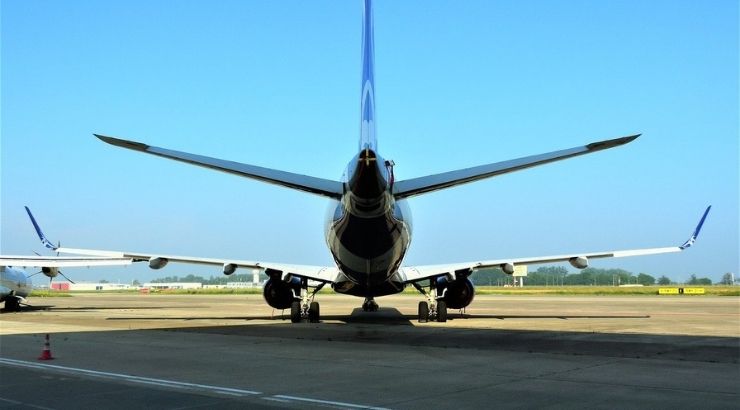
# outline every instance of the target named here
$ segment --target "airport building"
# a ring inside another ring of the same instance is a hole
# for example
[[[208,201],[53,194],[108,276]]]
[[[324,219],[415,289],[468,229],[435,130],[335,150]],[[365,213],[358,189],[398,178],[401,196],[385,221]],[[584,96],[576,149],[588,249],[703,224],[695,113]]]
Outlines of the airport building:
[[[141,288],[156,289],[162,290],[165,289],[199,289],[203,287],[202,283],[198,282],[185,282],[153,283],[144,283]]]
[[[105,291],[118,290],[135,289],[130,284],[108,283],[100,283],[78,282],[74,283],[66,281],[53,281],[50,287],[52,290],[65,291]]]

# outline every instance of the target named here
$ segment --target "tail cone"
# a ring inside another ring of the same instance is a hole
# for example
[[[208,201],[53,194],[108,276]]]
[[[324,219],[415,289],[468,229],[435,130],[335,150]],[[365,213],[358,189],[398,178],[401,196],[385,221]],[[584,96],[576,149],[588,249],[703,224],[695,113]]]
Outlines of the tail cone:
[[[42,352],[38,359],[39,360],[53,360],[54,358],[51,353],[50,346],[50,339],[49,334],[46,334],[44,347]]]

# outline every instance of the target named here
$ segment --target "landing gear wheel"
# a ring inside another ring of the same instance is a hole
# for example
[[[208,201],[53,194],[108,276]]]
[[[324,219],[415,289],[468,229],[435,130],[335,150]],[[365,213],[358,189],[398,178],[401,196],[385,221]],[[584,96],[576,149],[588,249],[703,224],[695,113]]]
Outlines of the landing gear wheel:
[[[428,322],[429,318],[429,306],[427,302],[421,301],[423,302],[419,302],[418,309],[418,322],[420,323],[424,323]]]
[[[11,312],[15,312],[20,310],[20,302],[18,298],[14,297],[10,296],[12,297],[8,297],[5,301],[5,310]]]
[[[291,304],[291,311],[290,318],[292,323],[300,323],[301,321],[301,303],[298,301],[293,301]]]
[[[319,303],[317,302],[311,302],[310,305],[308,312],[309,322],[312,323],[318,323],[319,321],[320,316]]]
[[[437,303],[437,316],[436,318],[438,322],[446,322],[447,320],[447,305],[445,301],[441,300],[440,299]]]

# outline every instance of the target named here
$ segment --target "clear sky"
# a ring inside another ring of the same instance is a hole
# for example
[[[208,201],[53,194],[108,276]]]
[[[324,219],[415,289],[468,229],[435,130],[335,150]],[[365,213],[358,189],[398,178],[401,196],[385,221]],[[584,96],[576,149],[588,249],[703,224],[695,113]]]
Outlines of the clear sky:
[[[707,204],[714,206],[695,248],[681,254],[594,261],[591,266],[620,268],[684,281],[692,273],[718,280],[724,272],[738,272],[738,2],[734,1],[409,1],[378,0],[375,4],[376,84],[379,149],[384,157],[395,160],[397,180],[551,151],[636,133],[644,135],[627,146],[413,198],[414,238],[405,263],[410,265],[678,245],[689,236]],[[311,264],[332,264],[321,232],[326,201],[320,197],[112,147],[93,138],[93,132],[146,142],[153,145],[338,180],[359,139],[361,2],[357,1],[70,1],[2,0],[2,125],[1,250],[5,254],[29,254],[42,249],[22,207],[29,205],[50,238],[67,246]],[[144,280],[169,275],[219,275],[221,270],[175,264],[157,272],[140,265],[124,268],[66,270],[76,280]]]

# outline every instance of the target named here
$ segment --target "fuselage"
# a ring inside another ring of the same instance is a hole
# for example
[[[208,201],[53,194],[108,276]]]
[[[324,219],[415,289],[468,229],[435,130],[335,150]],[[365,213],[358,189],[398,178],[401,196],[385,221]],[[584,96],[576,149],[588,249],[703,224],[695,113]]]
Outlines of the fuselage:
[[[10,297],[18,297],[23,298],[27,297],[31,290],[31,286],[23,270],[8,266],[0,266],[0,301],[4,301]]]

